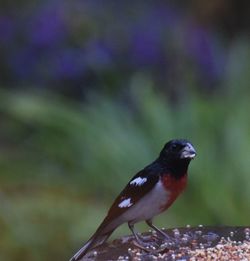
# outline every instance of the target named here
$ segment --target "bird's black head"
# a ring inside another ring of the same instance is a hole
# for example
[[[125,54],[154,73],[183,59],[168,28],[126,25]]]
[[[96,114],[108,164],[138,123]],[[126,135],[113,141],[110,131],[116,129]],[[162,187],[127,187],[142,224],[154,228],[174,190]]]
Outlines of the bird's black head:
[[[166,143],[164,147],[160,153],[159,160],[162,163],[177,177],[178,176],[184,175],[187,171],[188,166],[191,160],[196,156],[196,152],[193,146],[189,141],[182,139],[175,139],[177,140],[172,140]]]

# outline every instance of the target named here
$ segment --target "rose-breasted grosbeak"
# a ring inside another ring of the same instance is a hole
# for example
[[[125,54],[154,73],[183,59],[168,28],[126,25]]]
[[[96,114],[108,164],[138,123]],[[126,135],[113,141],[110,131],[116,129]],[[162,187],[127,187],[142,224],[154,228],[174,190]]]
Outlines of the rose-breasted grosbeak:
[[[109,210],[107,215],[95,233],[75,255],[71,259],[71,261],[76,261],[81,259],[87,252],[95,247],[104,243],[115,229],[123,223],[127,223],[135,238],[139,244],[143,243],[134,230],[134,224],[140,221],[145,221],[153,229],[166,237],[165,233],[152,224],[152,218],[169,208],[176,198],[185,188],[187,180],[187,171],[189,163],[195,157],[196,152],[191,143],[186,140],[180,139],[182,140],[172,140],[166,143],[159,156],[155,161],[140,171],[132,178],[124,189],[116,199]]]

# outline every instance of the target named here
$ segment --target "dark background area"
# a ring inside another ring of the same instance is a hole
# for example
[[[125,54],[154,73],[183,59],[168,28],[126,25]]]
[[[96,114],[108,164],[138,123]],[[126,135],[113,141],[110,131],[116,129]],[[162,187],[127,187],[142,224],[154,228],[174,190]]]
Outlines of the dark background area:
[[[199,154],[191,164],[188,188],[171,209],[155,220],[157,225],[167,227],[175,227],[188,225],[249,225],[250,199],[249,157],[250,153],[250,36],[250,4],[246,1],[196,1],[81,1],[0,1],[0,232],[0,260],[66,260],[94,232],[114,199],[132,175],[155,159],[165,142],[173,138],[183,137],[192,141]],[[130,233],[124,225],[113,237]],[[142,225],[141,230],[147,229]]]

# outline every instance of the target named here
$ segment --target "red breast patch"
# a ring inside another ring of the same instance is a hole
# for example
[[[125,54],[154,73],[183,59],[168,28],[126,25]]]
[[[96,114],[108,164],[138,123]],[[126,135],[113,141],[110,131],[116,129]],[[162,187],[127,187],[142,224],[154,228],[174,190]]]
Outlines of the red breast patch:
[[[162,207],[162,211],[166,210],[167,208],[171,206],[171,205],[182,191],[185,189],[187,182],[187,174],[185,174],[182,178],[178,179],[176,179],[170,175],[166,175],[162,176],[161,180],[164,186],[164,188],[168,191],[169,195],[168,202],[164,205]]]

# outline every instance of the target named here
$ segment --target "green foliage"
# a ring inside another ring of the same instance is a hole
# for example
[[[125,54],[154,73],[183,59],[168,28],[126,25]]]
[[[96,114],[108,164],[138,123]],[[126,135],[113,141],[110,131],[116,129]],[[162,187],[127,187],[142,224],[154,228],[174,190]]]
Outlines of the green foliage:
[[[164,143],[171,138],[182,137],[190,139],[197,149],[198,157],[191,163],[188,189],[172,208],[158,219],[156,223],[169,227],[189,224],[196,225],[201,224],[249,225],[250,201],[249,157],[250,149],[249,85],[250,79],[249,47],[242,41],[232,47],[232,53],[225,76],[222,91],[209,98],[191,92],[178,103],[173,105],[170,98],[157,93],[149,78],[145,74],[133,75],[130,86],[130,101],[122,102],[100,94],[91,94],[84,104],[73,102],[51,94],[18,93],[1,91],[0,96],[1,129],[0,166],[0,196],[1,204],[0,211],[1,244],[0,260],[63,260],[73,252],[93,232],[104,216],[112,200],[122,188],[130,177],[156,157]],[[129,233],[125,227],[117,233]]]

